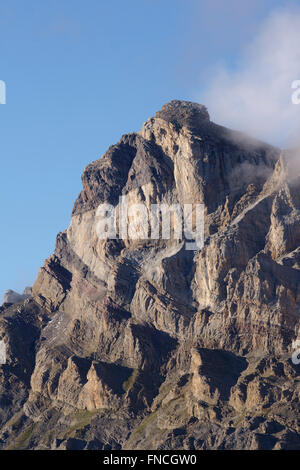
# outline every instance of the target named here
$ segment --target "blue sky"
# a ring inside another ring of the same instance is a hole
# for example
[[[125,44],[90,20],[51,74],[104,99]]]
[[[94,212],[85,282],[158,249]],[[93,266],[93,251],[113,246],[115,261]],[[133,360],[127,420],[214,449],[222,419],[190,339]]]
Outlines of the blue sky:
[[[1,167],[0,180],[1,220],[0,243],[1,251],[0,296],[9,288],[22,291],[26,285],[32,285],[43,262],[54,249],[56,234],[68,226],[73,203],[81,188],[80,176],[84,167],[101,156],[110,145],[118,141],[122,134],[140,129],[143,122],[170,99],[200,100],[202,91],[207,87],[216,64],[225,64],[230,69],[235,69],[241,49],[255,36],[258,27],[271,12],[282,5],[293,5],[290,1],[186,0],[85,0],[59,0],[12,0],[8,2],[0,0],[0,79],[5,81],[7,88],[7,104],[0,106],[0,149]]]

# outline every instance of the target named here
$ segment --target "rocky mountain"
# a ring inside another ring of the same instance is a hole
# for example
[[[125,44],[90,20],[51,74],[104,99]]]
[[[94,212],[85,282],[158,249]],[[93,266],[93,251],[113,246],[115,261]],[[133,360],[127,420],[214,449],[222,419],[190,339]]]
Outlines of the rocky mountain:
[[[171,101],[144,124],[140,132],[125,135],[99,159],[86,167],[82,177],[83,188],[74,206],[70,225],[66,231],[58,234],[55,251],[40,270],[30,298],[21,303],[3,308],[0,314],[0,339],[6,343],[7,362],[0,367],[0,446],[8,449],[300,449],[300,429],[299,408],[300,382],[296,348],[300,322],[300,181],[298,172],[289,153],[212,123],[205,106],[183,101]],[[120,196],[126,196],[130,203],[142,203],[150,210],[151,204],[204,204],[204,245],[201,250],[186,250],[184,239],[100,239],[97,233],[97,210],[100,204],[107,203],[118,206]]]
[[[24,290],[23,294],[20,294],[12,290],[9,290],[5,292],[4,297],[4,304],[14,304],[20,302],[27,299],[28,298],[32,295],[32,288],[30,287],[26,287]]]

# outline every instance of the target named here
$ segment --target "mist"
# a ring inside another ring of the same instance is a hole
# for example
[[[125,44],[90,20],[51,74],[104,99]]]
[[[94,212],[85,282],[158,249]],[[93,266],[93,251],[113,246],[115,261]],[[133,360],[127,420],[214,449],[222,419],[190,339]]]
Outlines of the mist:
[[[212,121],[245,132],[270,143],[283,147],[294,146],[297,141],[300,128],[300,105],[293,104],[292,97],[298,90],[292,89],[292,85],[295,80],[300,80],[300,9],[296,8],[275,10],[260,26],[256,35],[243,49],[237,64],[233,67],[217,66],[209,85],[203,94],[197,100],[207,105]]]

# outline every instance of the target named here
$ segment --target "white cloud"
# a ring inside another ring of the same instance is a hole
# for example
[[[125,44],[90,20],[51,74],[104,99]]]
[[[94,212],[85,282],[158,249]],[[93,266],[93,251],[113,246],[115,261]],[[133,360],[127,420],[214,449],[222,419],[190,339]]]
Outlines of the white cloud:
[[[273,143],[280,144],[286,143],[300,128],[300,105],[292,104],[292,83],[296,80],[300,80],[300,10],[279,10],[270,15],[259,30],[252,42],[244,50],[240,61],[235,70],[220,66],[200,102],[206,103],[213,121],[241,130]]]

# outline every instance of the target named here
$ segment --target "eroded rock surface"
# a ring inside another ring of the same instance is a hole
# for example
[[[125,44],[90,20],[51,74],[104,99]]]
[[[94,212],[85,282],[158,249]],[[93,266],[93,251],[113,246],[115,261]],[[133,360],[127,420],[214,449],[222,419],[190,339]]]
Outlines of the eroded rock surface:
[[[65,232],[58,234],[55,252],[44,264],[33,287],[33,297],[22,304],[1,309],[0,318],[0,336],[7,344],[7,364],[0,366],[1,444],[2,448],[53,449],[300,449],[299,396],[300,392],[299,367],[292,362],[292,344],[299,336],[300,274],[300,180],[295,168],[291,171],[287,154],[278,149],[212,123],[204,106],[188,102],[172,101],[144,124],[140,132],[126,135],[100,159],[87,166],[82,175],[83,189],[74,205],[71,223]],[[97,209],[100,203],[119,204],[119,197],[126,195],[129,203],[158,204],[205,204],[205,243],[201,251],[187,251],[183,240],[101,240],[97,235]]]

